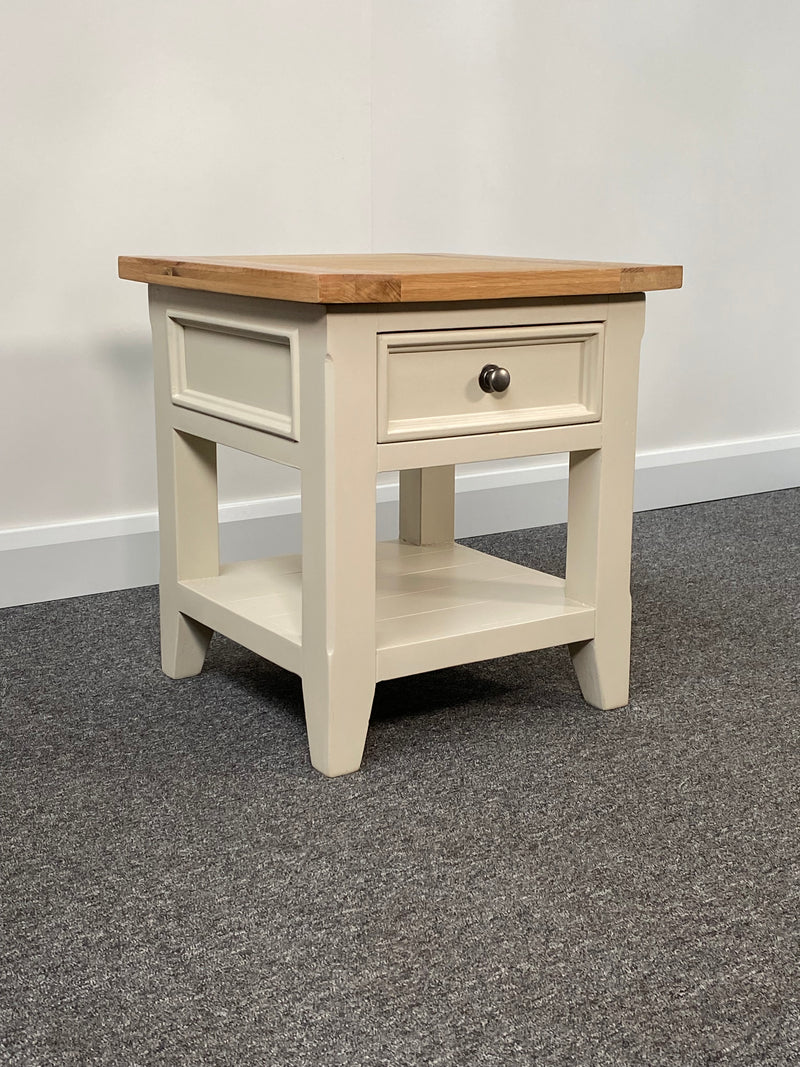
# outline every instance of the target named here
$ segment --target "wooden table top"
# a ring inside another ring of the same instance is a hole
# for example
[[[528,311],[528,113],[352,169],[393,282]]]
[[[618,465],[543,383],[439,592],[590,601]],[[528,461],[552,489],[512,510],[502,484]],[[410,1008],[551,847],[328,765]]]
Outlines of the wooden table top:
[[[678,288],[682,285],[682,266],[436,254],[344,254],[336,255],[253,255],[198,257],[119,257],[119,277],[131,280],[181,288],[321,304],[401,303],[619,294]]]

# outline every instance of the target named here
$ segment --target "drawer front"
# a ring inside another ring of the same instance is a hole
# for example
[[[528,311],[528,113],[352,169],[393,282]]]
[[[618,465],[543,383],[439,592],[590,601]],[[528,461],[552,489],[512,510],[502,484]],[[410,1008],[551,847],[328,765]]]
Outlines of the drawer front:
[[[171,396],[176,405],[277,434],[295,440],[299,440],[297,330],[260,329],[228,319],[170,310],[168,314]]]
[[[409,440],[598,421],[602,408],[603,323],[577,324],[380,334],[378,340],[378,441]],[[479,381],[482,369],[491,364],[507,369],[511,382],[503,392],[484,392]]]

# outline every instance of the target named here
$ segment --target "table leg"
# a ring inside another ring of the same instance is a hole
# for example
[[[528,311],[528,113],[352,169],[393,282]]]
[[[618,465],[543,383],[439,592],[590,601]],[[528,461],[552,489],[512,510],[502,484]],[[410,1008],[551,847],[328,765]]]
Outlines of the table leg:
[[[455,468],[452,464],[427,468],[400,471],[400,493],[399,502],[400,524],[400,540],[413,545],[422,545],[452,542],[454,537]]]
[[[160,555],[160,607],[162,666],[165,673],[174,678],[188,677],[201,671],[212,632],[209,628],[179,612],[176,601],[178,580],[218,575],[219,571],[217,469],[217,450],[214,442],[177,431],[174,427],[167,313],[162,301],[150,288],[150,314],[153,337],[154,359]]]
[[[178,580],[216,575],[219,569],[216,443],[174,430],[169,424],[158,432],[160,562],[160,607],[162,668],[167,675],[174,678],[188,677],[201,671],[212,633],[209,628],[181,613],[176,606],[176,589]]]
[[[302,504],[303,554],[302,660],[305,712],[312,765],[329,777],[349,773],[360,767],[376,684],[375,587],[375,495],[377,464],[375,396],[375,329],[372,315],[329,315],[327,351],[301,353],[301,384],[303,429]]]
[[[569,646],[573,664],[585,699],[597,708],[608,709],[627,705],[629,696],[631,619],[630,568],[639,347],[644,325],[644,296],[638,295],[625,298],[611,298],[605,339],[603,406],[603,443],[601,449],[570,453],[566,596],[596,606],[595,639]]]

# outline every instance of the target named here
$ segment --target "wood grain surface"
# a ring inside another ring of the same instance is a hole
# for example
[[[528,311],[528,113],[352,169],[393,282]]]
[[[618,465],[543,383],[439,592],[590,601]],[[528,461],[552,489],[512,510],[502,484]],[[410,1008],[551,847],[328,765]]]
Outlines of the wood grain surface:
[[[122,256],[119,260],[119,276],[124,279],[187,289],[323,304],[405,303],[618,294],[677,288],[682,284],[682,266],[436,254],[345,254],[337,255],[254,255],[199,257],[148,257]]]

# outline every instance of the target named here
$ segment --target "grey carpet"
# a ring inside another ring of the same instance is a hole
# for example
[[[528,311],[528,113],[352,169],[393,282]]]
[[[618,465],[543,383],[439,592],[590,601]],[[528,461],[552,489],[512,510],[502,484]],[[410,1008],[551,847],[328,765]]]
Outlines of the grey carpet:
[[[217,636],[201,677],[173,683],[158,671],[156,593],[150,588],[7,610],[1,614],[3,926],[0,959],[0,1063],[18,1065],[484,1065],[786,1065],[800,1063],[798,864],[800,489],[639,515],[635,522],[633,698],[629,708],[604,714],[584,705],[562,648],[380,684],[362,773],[331,782],[310,770],[298,680]],[[502,556],[557,571],[563,562],[565,529],[555,527],[472,540]]]

